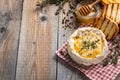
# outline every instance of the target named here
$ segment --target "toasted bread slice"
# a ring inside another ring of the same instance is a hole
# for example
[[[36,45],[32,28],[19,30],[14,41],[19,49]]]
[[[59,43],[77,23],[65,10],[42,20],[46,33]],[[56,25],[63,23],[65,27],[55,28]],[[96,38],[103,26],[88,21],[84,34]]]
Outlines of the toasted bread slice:
[[[107,26],[110,21],[111,20],[105,19],[100,29],[104,32]]]
[[[110,1],[108,0],[102,0],[102,2],[105,6],[105,4],[110,4]]]
[[[98,17],[97,16],[94,20],[93,27],[95,27],[97,25],[98,21],[100,18]]]
[[[107,5],[107,9],[106,16],[108,18],[110,18],[112,10],[112,4],[108,4],[110,5]]]
[[[107,37],[108,40],[112,39],[113,35],[114,36],[116,28],[115,30],[115,28],[114,26],[113,28],[114,24],[111,29],[108,36]]]
[[[102,2],[104,5],[107,4],[119,3],[120,5],[120,0],[102,0]]]
[[[108,40],[112,38],[116,37],[119,31],[119,29],[118,25],[115,21],[111,20],[110,19],[110,23],[113,24],[111,29],[109,33],[107,38]]]
[[[116,37],[119,32],[119,27],[117,23],[115,21],[114,24],[115,22],[114,27],[115,25],[116,29],[114,37]]]
[[[101,16],[98,20],[98,21],[95,27],[100,29],[102,32],[103,30],[103,32],[108,40],[111,40],[109,39],[113,38],[118,34],[119,30],[118,24],[113,20],[109,18],[104,18]]]
[[[120,0],[112,0],[116,2],[114,3],[116,3],[120,4]]]
[[[109,21],[108,25],[107,25],[105,30],[104,33],[106,37],[108,36],[113,25],[113,23]]]
[[[115,3],[117,2],[114,0],[109,0],[110,4]]]
[[[97,28],[101,28],[102,24],[104,20],[104,18],[102,17],[100,17],[95,27]]]
[[[111,17],[112,20],[115,20],[117,16],[118,9],[119,5],[117,4],[113,4],[113,7]]]
[[[108,5],[105,5],[102,12],[102,17],[104,18],[106,16],[107,6]]]
[[[93,25],[97,28],[101,28],[102,24],[104,20],[105,15],[106,13],[107,5],[105,5],[103,10],[102,13],[101,17],[96,20],[94,24],[96,25]]]
[[[120,24],[120,4],[118,4],[119,6],[118,7],[118,11],[116,16],[117,16],[115,21],[119,24]]]

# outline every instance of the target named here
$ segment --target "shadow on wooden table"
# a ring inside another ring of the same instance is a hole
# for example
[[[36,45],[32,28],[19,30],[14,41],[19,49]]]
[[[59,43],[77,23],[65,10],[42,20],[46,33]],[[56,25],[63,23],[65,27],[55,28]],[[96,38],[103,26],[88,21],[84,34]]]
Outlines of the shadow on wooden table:
[[[56,55],[55,54],[54,58],[59,64],[70,70],[72,71],[70,72],[75,72],[78,77],[79,75],[80,79],[81,80],[82,77],[82,80],[91,80],[89,78],[84,75],[86,74],[84,74],[80,71],[73,67],[62,59]],[[58,67],[58,66],[57,65],[57,67]]]

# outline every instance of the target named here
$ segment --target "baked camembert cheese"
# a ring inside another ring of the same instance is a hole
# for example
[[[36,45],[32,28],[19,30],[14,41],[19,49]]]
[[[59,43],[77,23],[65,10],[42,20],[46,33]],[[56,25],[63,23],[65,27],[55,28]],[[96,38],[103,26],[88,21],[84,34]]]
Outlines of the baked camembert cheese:
[[[106,57],[108,48],[107,46],[107,42],[104,35],[102,31],[97,29],[98,28],[85,27],[84,28],[80,28],[73,33],[70,38],[68,42],[68,50],[69,54],[73,60],[74,60],[78,63],[80,64],[89,65],[96,64],[100,62]]]

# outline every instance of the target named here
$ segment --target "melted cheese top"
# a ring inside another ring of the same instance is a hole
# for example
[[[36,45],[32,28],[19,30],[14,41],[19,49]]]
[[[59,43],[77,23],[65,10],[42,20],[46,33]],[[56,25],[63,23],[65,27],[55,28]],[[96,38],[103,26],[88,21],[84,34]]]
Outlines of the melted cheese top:
[[[77,36],[76,34],[73,38],[72,36],[73,40],[73,44],[74,44],[72,48],[72,50],[73,50],[81,56],[81,57],[86,58],[96,58],[97,56],[101,56],[103,52],[104,46],[104,40],[101,35],[100,32],[99,32],[92,30],[84,30],[79,32],[78,31]]]

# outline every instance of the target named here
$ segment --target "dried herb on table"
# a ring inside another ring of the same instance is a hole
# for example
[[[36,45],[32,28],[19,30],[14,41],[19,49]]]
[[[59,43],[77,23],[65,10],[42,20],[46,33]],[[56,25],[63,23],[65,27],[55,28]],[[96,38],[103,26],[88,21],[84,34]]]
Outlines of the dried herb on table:
[[[44,1],[40,3],[41,2],[38,2],[36,3],[37,9],[41,9],[47,5],[50,4],[56,4],[54,5],[59,6],[58,9],[57,9],[55,14],[57,15],[61,12],[63,12],[64,16],[62,20],[62,24],[64,29],[66,30],[68,28],[72,28],[74,25],[73,21],[77,18],[74,17],[76,16],[75,13],[75,8],[78,3],[82,1],[80,0],[44,0]],[[68,4],[69,8],[68,12],[65,12],[64,5],[66,3],[70,4],[69,5]],[[78,28],[76,26],[75,25],[74,29]]]
[[[56,14],[57,16],[62,9],[65,3],[69,1],[70,0],[44,0],[44,1],[40,3],[41,2],[37,2],[36,5],[37,7],[41,9],[47,5],[50,4],[55,4],[55,5],[60,7],[57,9],[55,14]]]
[[[104,61],[103,66],[107,66],[108,64],[112,64],[116,65],[118,61],[118,57],[120,56],[120,38],[119,37],[110,42],[112,43],[112,47],[109,49],[111,52]]]
[[[110,61],[105,60],[103,64],[103,67],[107,66],[109,62]]]

